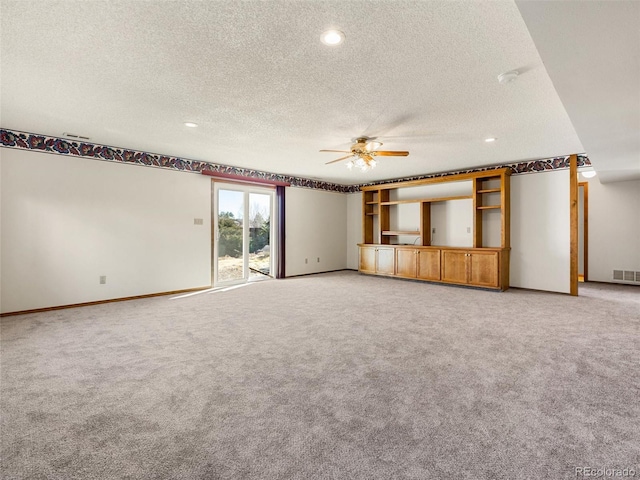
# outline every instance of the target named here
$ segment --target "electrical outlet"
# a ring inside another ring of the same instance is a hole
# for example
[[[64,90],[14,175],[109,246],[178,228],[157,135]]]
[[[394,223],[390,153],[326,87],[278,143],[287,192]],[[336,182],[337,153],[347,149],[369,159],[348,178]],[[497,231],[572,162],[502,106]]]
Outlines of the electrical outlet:
[[[305,258],[305,264],[308,264],[308,258]]]
[[[106,278],[108,277],[104,276],[100,276],[99,279],[99,283],[102,284],[106,284]]]
[[[317,263],[321,262],[320,261],[320,259],[318,256],[317,258]]]
[[[203,219],[201,218],[194,218],[194,225],[203,225]]]
[[[434,226],[432,229],[432,234],[435,234],[436,233],[436,229]]]
[[[471,227],[467,227],[467,233],[471,233]]]

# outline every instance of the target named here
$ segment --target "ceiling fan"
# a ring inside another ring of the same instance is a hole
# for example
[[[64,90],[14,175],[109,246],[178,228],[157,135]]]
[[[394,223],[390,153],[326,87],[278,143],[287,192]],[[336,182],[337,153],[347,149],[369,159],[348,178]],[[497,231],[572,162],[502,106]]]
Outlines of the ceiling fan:
[[[374,168],[376,164],[375,156],[409,156],[409,151],[385,151],[376,149],[383,145],[381,142],[375,141],[375,137],[369,137],[363,136],[354,139],[354,144],[351,146],[349,151],[341,150],[320,150],[320,152],[335,152],[348,153],[349,155],[344,156],[335,160],[325,163],[330,164],[345,160],[350,159],[347,164],[347,168],[352,169],[354,166],[359,168],[363,171]]]

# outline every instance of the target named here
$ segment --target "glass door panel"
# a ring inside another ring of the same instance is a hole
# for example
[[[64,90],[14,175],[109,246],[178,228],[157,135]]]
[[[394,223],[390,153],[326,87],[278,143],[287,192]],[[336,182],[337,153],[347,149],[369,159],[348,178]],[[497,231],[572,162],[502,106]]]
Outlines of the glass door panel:
[[[249,253],[248,262],[250,279],[257,279],[266,278],[271,275],[271,207],[273,195],[271,194],[249,193]]]
[[[217,283],[240,281],[245,278],[244,263],[244,228],[245,194],[241,191],[218,189],[217,230]]]
[[[274,233],[276,229],[274,215],[275,191],[271,189],[249,186],[214,183],[214,200],[213,217],[214,233],[212,246],[213,260],[212,278],[214,286],[266,279],[272,276],[275,262],[273,245]]]

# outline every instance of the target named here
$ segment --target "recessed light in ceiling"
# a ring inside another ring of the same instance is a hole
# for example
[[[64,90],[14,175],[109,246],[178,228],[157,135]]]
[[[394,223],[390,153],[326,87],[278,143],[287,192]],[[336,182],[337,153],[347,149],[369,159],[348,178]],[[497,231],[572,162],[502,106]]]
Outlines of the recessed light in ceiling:
[[[512,70],[501,74],[497,77],[499,83],[501,84],[505,84],[510,83],[516,80],[519,74],[520,73],[516,70]]]
[[[498,139],[494,137],[489,137],[491,138],[486,138],[484,141],[488,143],[491,143],[496,141]]]
[[[331,46],[335,46],[339,45],[343,42],[345,38],[345,34],[338,30],[329,30],[324,32],[321,36],[321,41],[326,45]]]
[[[198,127],[198,124],[191,122],[184,122],[184,125],[187,127],[193,128]]]

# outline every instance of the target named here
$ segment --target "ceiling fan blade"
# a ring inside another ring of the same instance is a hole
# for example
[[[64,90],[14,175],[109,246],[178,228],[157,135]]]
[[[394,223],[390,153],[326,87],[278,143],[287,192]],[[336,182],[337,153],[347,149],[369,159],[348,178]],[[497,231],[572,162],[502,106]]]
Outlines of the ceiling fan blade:
[[[369,153],[375,156],[408,156],[410,152],[406,151],[373,151]]]
[[[337,159],[326,163],[326,165],[338,162],[344,160],[353,156],[352,154]]]
[[[348,153],[351,151],[347,150],[319,150],[319,152],[335,152]]]

